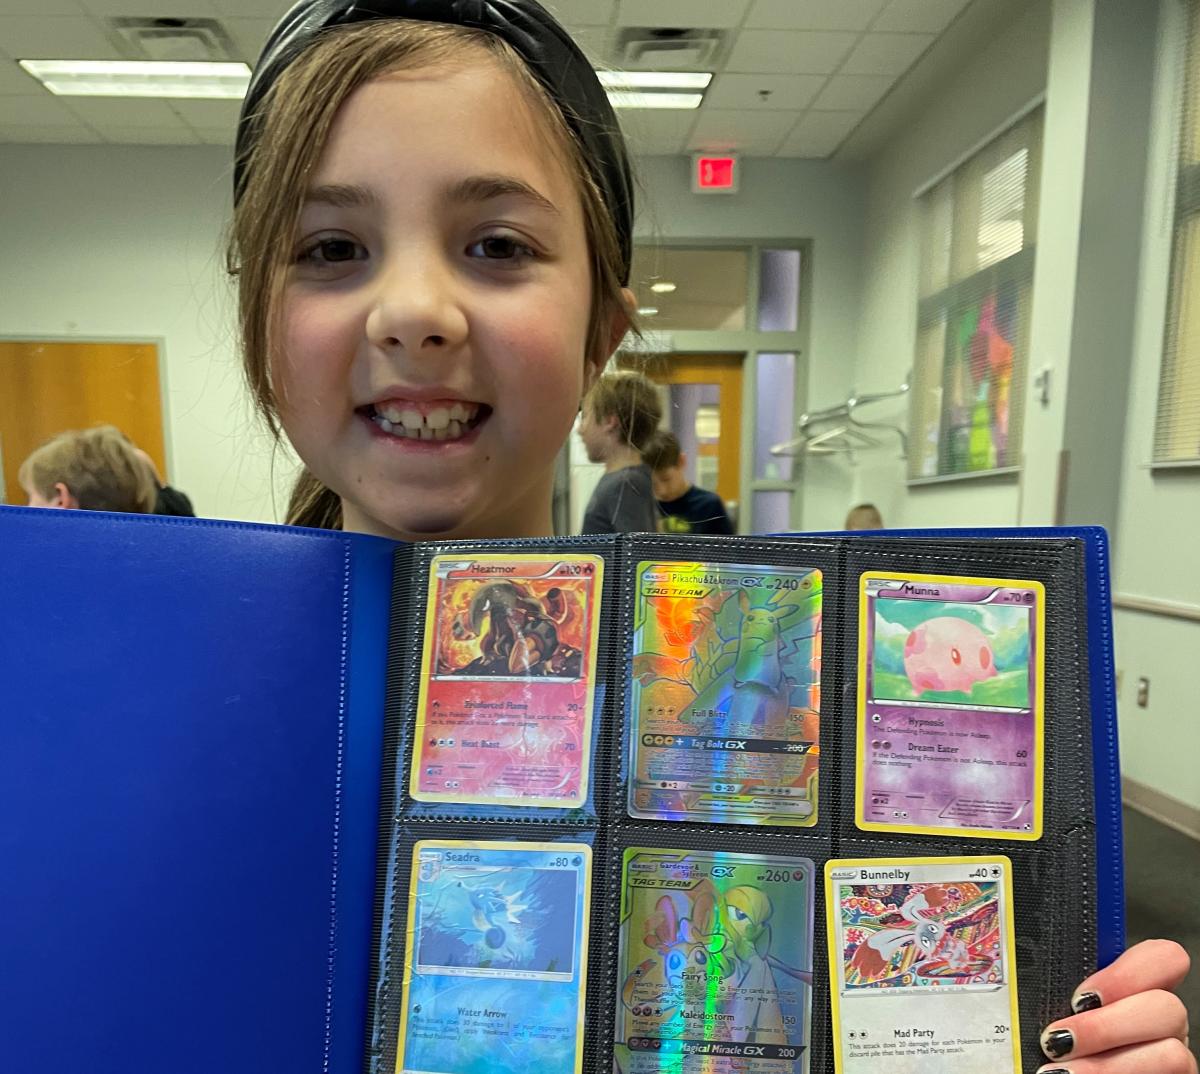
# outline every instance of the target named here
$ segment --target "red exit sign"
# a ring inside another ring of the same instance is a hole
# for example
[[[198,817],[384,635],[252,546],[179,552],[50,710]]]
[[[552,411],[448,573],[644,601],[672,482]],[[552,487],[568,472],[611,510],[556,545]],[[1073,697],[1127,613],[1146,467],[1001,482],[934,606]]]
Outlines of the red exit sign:
[[[693,193],[732,193],[737,191],[739,176],[738,158],[733,155],[712,155],[698,154],[693,156],[692,183]]]

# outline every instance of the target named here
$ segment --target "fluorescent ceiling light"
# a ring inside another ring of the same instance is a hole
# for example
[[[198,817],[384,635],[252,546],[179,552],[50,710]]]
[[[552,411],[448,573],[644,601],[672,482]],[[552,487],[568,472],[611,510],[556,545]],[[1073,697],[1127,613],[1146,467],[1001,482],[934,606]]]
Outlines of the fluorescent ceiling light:
[[[667,281],[660,281],[650,284],[650,291],[661,294],[666,294],[675,292],[677,284]]]
[[[648,317],[657,315],[659,311],[657,307],[640,307],[637,311],[639,315]]]
[[[702,93],[644,92],[634,92],[609,90],[607,95],[610,102],[616,109],[694,109],[699,107],[703,98]]]
[[[597,76],[605,89],[625,90],[656,89],[703,90],[709,85],[713,76],[711,72],[613,71],[597,71]]]
[[[244,97],[250,78],[250,68],[244,63],[153,61],[27,60],[20,60],[20,66],[44,84],[49,91],[59,95],[123,97],[194,98],[239,99]]]

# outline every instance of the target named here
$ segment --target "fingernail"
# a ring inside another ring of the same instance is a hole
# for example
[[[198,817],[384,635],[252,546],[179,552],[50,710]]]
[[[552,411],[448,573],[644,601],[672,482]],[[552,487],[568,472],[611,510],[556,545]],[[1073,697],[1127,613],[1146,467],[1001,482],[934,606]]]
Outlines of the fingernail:
[[[1072,1074],[1067,1068],[1043,1068],[1037,1072],[1039,1074]]]
[[[1074,1047],[1074,1037],[1070,1030],[1056,1030],[1045,1035],[1042,1041],[1043,1050],[1050,1059],[1060,1059],[1070,1054]]]
[[[1101,1007],[1103,1002],[1098,993],[1089,991],[1081,993],[1072,1001],[1072,1010],[1076,1013],[1080,1013],[1097,1009]]]

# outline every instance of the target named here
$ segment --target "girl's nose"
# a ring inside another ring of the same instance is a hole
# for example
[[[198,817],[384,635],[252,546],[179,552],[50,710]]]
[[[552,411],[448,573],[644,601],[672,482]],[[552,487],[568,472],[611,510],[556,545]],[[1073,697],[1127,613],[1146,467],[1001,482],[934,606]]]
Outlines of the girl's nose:
[[[409,256],[391,266],[378,277],[376,294],[366,322],[366,333],[371,344],[387,351],[401,350],[412,356],[440,354],[464,343],[467,335],[467,320],[451,268],[436,257]]]

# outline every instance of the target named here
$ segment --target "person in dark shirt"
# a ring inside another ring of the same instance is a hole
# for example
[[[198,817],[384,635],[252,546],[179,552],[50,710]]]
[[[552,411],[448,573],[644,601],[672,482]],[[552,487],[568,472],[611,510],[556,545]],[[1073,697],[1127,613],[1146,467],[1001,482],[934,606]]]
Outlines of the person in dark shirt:
[[[642,461],[639,452],[658,425],[662,415],[657,389],[651,380],[638,373],[620,372],[602,376],[591,389],[584,401],[579,433],[590,461],[604,463],[605,472],[596,487],[585,511],[581,529],[584,534],[627,532],[653,532],[657,529],[658,512],[651,486],[650,470]]]
[[[671,533],[732,534],[734,530],[722,501],[716,494],[690,484],[684,472],[685,457],[674,434],[665,430],[657,430],[642,450],[642,460],[651,470],[652,487],[660,510],[664,516],[660,524],[661,531]]]

